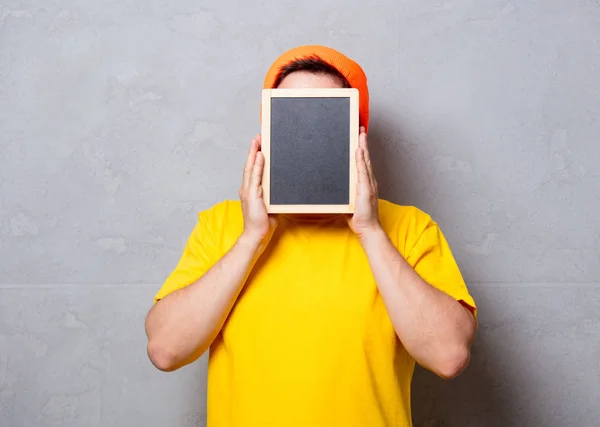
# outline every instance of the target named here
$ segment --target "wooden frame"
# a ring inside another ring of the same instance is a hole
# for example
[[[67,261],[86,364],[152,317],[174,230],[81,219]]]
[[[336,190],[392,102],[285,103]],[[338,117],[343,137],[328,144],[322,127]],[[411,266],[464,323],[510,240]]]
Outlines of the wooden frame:
[[[308,213],[331,214],[349,214],[354,213],[356,193],[357,173],[355,154],[358,147],[359,133],[359,94],[357,89],[351,88],[327,88],[325,89],[263,89],[262,96],[261,150],[265,158],[265,162],[262,179],[263,197],[268,213]],[[304,98],[308,97],[317,98],[330,98],[334,97],[349,98],[350,104],[349,137],[350,148],[349,153],[349,203],[337,205],[313,205],[275,205],[270,202],[270,163],[271,108],[271,98],[283,98],[281,97]]]

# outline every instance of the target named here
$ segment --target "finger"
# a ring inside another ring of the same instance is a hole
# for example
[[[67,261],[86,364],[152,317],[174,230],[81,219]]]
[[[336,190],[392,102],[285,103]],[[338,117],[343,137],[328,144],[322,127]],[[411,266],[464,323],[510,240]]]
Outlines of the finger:
[[[249,185],[252,171],[255,161],[256,157],[256,153],[258,152],[259,147],[258,136],[251,140],[250,147],[245,164],[244,168],[242,186],[242,190],[246,190]]]
[[[258,190],[260,187],[264,165],[264,157],[262,152],[257,152],[255,161],[254,165],[252,169],[252,174],[250,180],[249,190],[255,195],[258,195]]]
[[[365,151],[364,156],[365,154],[365,160],[368,164],[370,162],[370,158],[368,150],[368,145],[367,140],[366,133],[362,132],[359,135],[359,144],[363,149]]]
[[[366,133],[362,131],[359,137],[359,146],[363,149],[365,162],[369,181],[369,183],[372,187],[374,180],[374,178],[372,170],[370,154],[369,152]]]
[[[360,145],[356,152],[356,161],[358,180],[358,184],[368,184],[370,183],[369,179],[368,172],[364,156],[364,151]]]

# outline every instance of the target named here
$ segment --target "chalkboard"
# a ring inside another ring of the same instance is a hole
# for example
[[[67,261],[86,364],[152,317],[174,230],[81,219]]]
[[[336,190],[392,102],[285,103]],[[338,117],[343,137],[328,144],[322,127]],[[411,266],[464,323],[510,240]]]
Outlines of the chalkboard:
[[[263,93],[262,114],[262,150],[265,157],[265,169],[263,175],[263,193],[269,213],[352,213],[354,208],[356,170],[354,154],[358,143],[358,91],[354,89],[265,89]]]

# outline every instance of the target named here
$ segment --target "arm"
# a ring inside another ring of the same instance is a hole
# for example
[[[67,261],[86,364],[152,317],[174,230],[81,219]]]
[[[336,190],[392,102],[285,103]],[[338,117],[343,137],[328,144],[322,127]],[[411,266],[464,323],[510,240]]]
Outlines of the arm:
[[[260,152],[260,137],[256,137],[252,142],[246,163],[240,194],[244,219],[244,231],[231,249],[211,268],[194,283],[171,293],[156,303],[149,312],[145,323],[148,340],[147,350],[152,363],[159,369],[165,371],[173,371],[198,359],[209,347],[221,329],[255,263],[266,247],[276,227],[275,219],[268,215],[262,197],[261,178],[265,159]]]
[[[146,318],[146,331],[148,338],[148,354],[153,364],[159,369],[165,371],[173,371],[198,359],[209,347],[221,329],[254,264],[260,253],[258,244],[247,236],[242,235],[228,253],[221,259],[196,282],[172,293],[156,303]]]
[[[452,378],[460,374],[468,364],[470,356],[470,348],[476,329],[475,321],[471,312],[452,297],[430,285],[417,274],[393,245],[384,231],[380,228],[376,228],[362,236],[361,242],[369,261],[373,274],[397,335],[407,350],[420,365],[445,378]]]
[[[470,356],[470,348],[476,329],[475,319],[470,311],[455,299],[432,286],[420,277],[392,244],[379,223],[378,214],[377,184],[372,171],[365,131],[361,129],[359,148],[356,153],[358,176],[356,207],[354,215],[348,218],[349,224],[358,237],[369,261],[372,272],[397,335],[407,350],[419,364],[444,378],[451,378],[460,374],[468,364]]]

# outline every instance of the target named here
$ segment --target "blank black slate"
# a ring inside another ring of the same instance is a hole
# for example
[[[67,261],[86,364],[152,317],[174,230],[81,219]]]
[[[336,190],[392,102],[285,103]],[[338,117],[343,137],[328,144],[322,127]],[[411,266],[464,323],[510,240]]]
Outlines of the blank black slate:
[[[317,98],[310,97],[288,98],[275,98],[271,99],[271,137],[270,150],[271,161],[270,178],[270,203],[276,205],[324,205],[349,204],[350,118],[350,98],[343,97]]]

